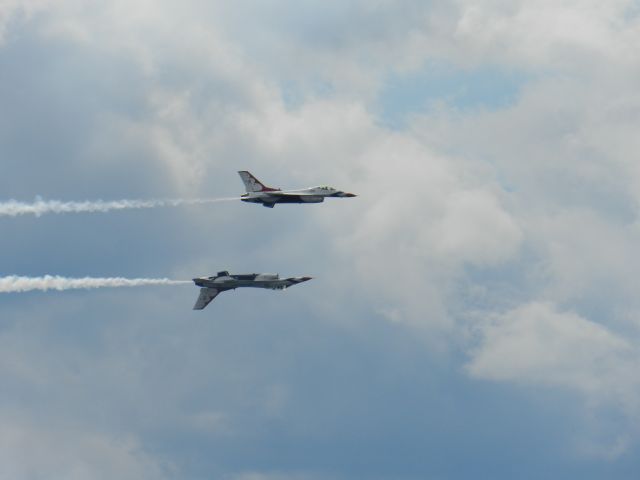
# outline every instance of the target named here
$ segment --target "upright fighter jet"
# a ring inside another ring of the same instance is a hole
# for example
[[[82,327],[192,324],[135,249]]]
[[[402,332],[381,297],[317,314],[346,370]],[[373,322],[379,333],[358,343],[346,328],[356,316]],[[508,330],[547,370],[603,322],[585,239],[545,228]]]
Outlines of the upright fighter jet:
[[[245,202],[256,203],[260,203],[265,207],[272,208],[278,203],[319,203],[323,202],[325,197],[355,197],[356,195],[337,190],[328,186],[320,186],[297,190],[282,191],[281,189],[268,187],[262,183],[248,171],[238,171],[239,174],[246,188],[246,194],[242,195],[241,200]]]
[[[232,275],[227,271],[222,271],[211,277],[202,277],[193,279],[195,285],[201,287],[199,296],[193,308],[195,310],[202,310],[220,293],[225,291],[243,287],[263,288],[277,290],[283,290],[293,285],[310,280],[313,277],[293,277],[280,279],[278,274],[240,274]]]

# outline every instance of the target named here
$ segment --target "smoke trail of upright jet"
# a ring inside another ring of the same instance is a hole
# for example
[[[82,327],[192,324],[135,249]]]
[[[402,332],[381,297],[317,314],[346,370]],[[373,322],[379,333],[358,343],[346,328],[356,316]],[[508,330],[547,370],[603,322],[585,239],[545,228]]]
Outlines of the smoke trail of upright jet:
[[[37,197],[33,203],[28,203],[11,200],[4,202],[0,202],[0,216],[9,216],[32,215],[39,216],[50,213],[82,213],[107,212],[115,210],[136,209],[146,209],[164,207],[176,207],[186,205],[198,205],[228,201],[239,200],[240,197],[194,199],[167,199],[145,200],[88,201],[76,202],[66,202],[55,200],[45,200]]]
[[[4,277],[0,277],[0,293],[13,293],[37,290],[43,291],[54,290],[60,291],[74,289],[88,289],[122,287],[131,287],[157,285],[175,285],[190,284],[190,281],[185,281],[173,280],[165,278],[141,278],[131,279],[119,277],[103,278],[95,277],[73,278],[47,275],[40,277],[8,276]]]

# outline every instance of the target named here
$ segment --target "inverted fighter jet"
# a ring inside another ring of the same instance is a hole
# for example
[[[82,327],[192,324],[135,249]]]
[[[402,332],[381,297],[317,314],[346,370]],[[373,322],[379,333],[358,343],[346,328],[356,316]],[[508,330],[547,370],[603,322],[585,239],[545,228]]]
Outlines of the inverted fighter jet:
[[[265,207],[272,208],[278,203],[322,203],[326,197],[355,197],[356,195],[337,190],[328,186],[320,186],[297,190],[282,191],[281,189],[268,187],[261,182],[248,171],[238,171],[239,174],[246,188],[246,193],[240,197],[243,202],[260,203]]]
[[[220,293],[225,291],[243,287],[263,288],[277,290],[283,290],[293,285],[310,280],[313,277],[293,277],[280,279],[278,274],[244,274],[230,275],[228,271],[222,271],[211,277],[202,277],[193,279],[195,285],[201,287],[199,296],[193,308],[195,310],[202,310]]]

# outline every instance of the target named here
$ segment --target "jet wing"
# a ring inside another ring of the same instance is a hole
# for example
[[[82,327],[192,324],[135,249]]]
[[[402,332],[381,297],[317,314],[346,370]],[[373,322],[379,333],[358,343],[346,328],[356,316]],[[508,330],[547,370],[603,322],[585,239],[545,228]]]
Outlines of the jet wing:
[[[195,310],[202,310],[220,293],[219,290],[212,288],[201,288],[199,296],[193,308]]]

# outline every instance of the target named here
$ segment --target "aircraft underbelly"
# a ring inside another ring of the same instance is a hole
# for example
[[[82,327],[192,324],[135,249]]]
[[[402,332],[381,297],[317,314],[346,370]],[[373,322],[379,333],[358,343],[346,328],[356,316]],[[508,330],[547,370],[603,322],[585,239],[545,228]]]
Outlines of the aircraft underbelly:
[[[314,203],[320,203],[324,202],[324,197],[317,195],[263,195],[259,196],[253,196],[240,199],[244,202],[253,203],[260,203],[268,207],[272,207],[277,204],[291,204]]]
[[[305,203],[320,203],[324,201],[324,198],[320,196],[311,196],[303,195],[305,196],[292,195],[284,196],[277,198],[276,203],[294,203],[298,204]]]
[[[301,199],[304,203],[320,203],[324,201],[324,197],[320,196],[302,196]]]

